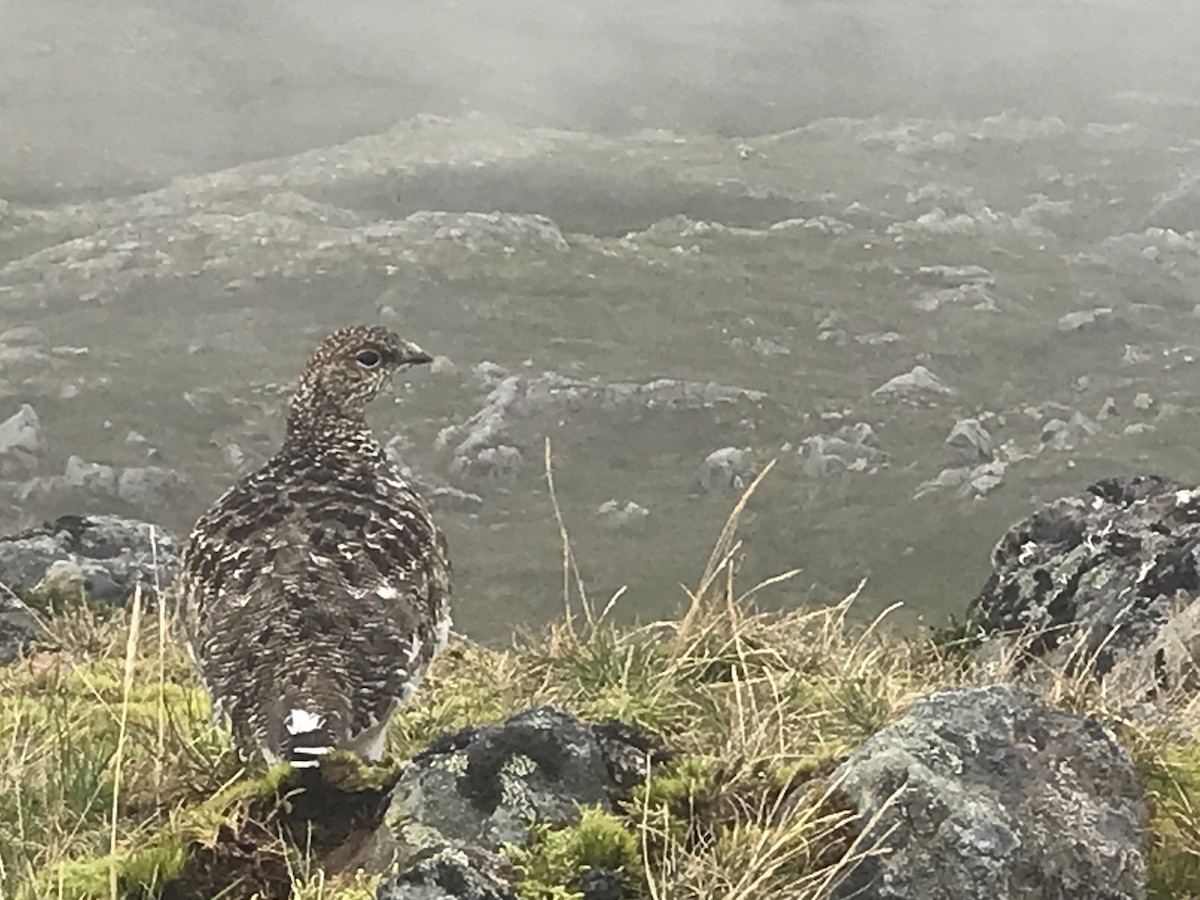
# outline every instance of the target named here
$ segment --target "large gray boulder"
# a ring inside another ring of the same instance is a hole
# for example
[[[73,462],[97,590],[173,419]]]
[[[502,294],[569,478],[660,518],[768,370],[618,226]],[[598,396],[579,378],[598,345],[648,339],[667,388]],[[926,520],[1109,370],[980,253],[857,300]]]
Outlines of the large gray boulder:
[[[77,516],[69,515],[24,533],[0,538],[0,582],[18,594],[30,592],[50,580],[62,587],[79,587],[90,599],[120,604],[125,602],[139,583],[142,587],[145,601],[153,600],[156,587],[166,589],[173,579],[181,549],[179,540],[172,534],[145,522],[108,515]]]
[[[992,554],[993,573],[970,607],[967,618],[989,638],[979,652],[980,659],[1015,660],[1019,669],[1036,658],[1063,672],[1090,671],[1138,700],[1161,689],[1197,686],[1196,661],[1200,656],[1200,491],[1153,474],[1110,478],[1094,483],[1080,494],[1054,500],[1011,528],[999,541]]]
[[[1062,711],[1004,685],[937,693],[917,702],[903,719],[875,735],[832,776],[869,826],[864,849],[879,845],[890,850],[861,861],[836,887],[833,897],[885,900],[1135,900],[1146,897],[1147,855],[1147,812],[1142,786],[1130,757],[1098,722]]]

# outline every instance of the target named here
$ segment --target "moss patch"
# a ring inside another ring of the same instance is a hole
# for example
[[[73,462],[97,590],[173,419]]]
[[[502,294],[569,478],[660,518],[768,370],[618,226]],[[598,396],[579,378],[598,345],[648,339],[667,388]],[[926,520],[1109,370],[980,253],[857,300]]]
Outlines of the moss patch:
[[[638,839],[628,820],[594,807],[581,808],[580,822],[560,829],[537,825],[532,829],[528,848],[506,847],[506,854],[516,873],[513,886],[522,900],[579,900],[583,897],[582,882],[591,875],[607,874],[632,889],[638,889],[644,884],[643,869]]]

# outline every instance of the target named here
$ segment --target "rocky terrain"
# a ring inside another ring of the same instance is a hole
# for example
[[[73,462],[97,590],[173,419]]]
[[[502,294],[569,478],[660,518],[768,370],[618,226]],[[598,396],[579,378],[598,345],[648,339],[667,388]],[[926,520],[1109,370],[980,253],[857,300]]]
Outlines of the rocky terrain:
[[[11,532],[66,513],[122,511],[181,533],[230,480],[268,455],[279,438],[282,406],[299,364],[321,334],[352,319],[389,322],[441,357],[430,371],[415,372],[374,418],[392,450],[437,497],[460,567],[463,626],[483,637],[556,615],[559,549],[544,480],[544,439],[552,440],[560,499],[589,585],[598,596],[633,586],[625,615],[657,616],[675,609],[731,494],[772,457],[779,467],[743,532],[752,576],[800,566],[819,597],[837,597],[868,575],[867,606],[903,600],[919,614],[955,610],[985,576],[992,537],[1038,502],[1118,471],[1158,470],[1182,478],[1200,468],[1192,433],[1198,348],[1196,135],[1192,108],[1145,96],[1116,96],[1094,122],[1008,112],[974,118],[827,118],[785,131],[737,139],[654,130],[623,135],[510,125],[483,114],[405,119],[386,131],[307,152],[176,179],[144,193],[38,207],[7,201],[0,213],[0,440],[0,519]]]

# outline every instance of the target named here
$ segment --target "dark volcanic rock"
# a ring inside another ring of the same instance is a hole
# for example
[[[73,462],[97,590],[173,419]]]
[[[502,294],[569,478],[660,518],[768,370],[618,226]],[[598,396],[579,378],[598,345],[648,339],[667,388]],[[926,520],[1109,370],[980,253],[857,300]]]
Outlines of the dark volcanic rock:
[[[106,515],[89,516],[62,516],[52,523],[24,533],[0,539],[0,581],[19,594],[37,588],[47,576],[79,584],[92,599],[123,604],[136,586],[140,582],[148,600],[153,598],[156,585],[165,588],[173,579],[180,550],[179,542],[173,535],[144,522]]]
[[[892,851],[863,860],[834,888],[834,898],[862,897],[883,900],[1126,900],[1145,897],[1148,847],[1145,797],[1133,761],[1099,723],[1054,708],[1006,686],[939,692],[916,703],[904,719],[875,735],[834,773],[865,824],[878,814],[863,849],[882,844]]]
[[[382,845],[375,850],[400,859],[395,872],[380,888],[380,900],[505,900],[513,896],[505,885],[498,853],[503,843],[525,845],[531,824],[569,825],[578,821],[580,805],[596,805],[611,809],[647,776],[651,765],[666,759],[667,753],[651,738],[632,727],[615,723],[587,724],[553,707],[538,707],[518,714],[497,725],[467,729],[442,737],[414,758],[397,783],[386,820],[398,823],[391,846]],[[610,896],[613,886],[598,873],[586,886],[585,897]]]
[[[992,552],[993,574],[971,605],[968,618],[991,637],[982,649],[981,656],[1002,655],[1018,649],[1018,661],[1039,657],[1061,670],[1078,671],[1085,667],[1140,698],[1161,688],[1196,684],[1196,661],[1200,648],[1200,534],[1200,490],[1181,486],[1158,475],[1110,478],[1093,484],[1080,495],[1054,500],[1008,530]]]
[[[607,806],[646,777],[651,762],[664,754],[649,738],[631,728],[614,724],[589,725],[549,706],[521,712],[499,725],[466,729],[440,739],[415,757],[394,790],[391,812],[436,829],[447,838],[497,850],[504,843],[524,843],[531,822],[566,824],[578,821],[578,804]]]

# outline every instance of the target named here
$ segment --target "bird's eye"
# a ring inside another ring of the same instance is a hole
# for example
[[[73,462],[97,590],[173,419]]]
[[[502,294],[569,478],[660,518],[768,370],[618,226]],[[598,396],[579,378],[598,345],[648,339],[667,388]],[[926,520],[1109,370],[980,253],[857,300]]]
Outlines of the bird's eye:
[[[367,368],[372,368],[376,366],[380,363],[381,358],[379,353],[373,350],[363,350],[358,353],[356,357],[358,363]]]

